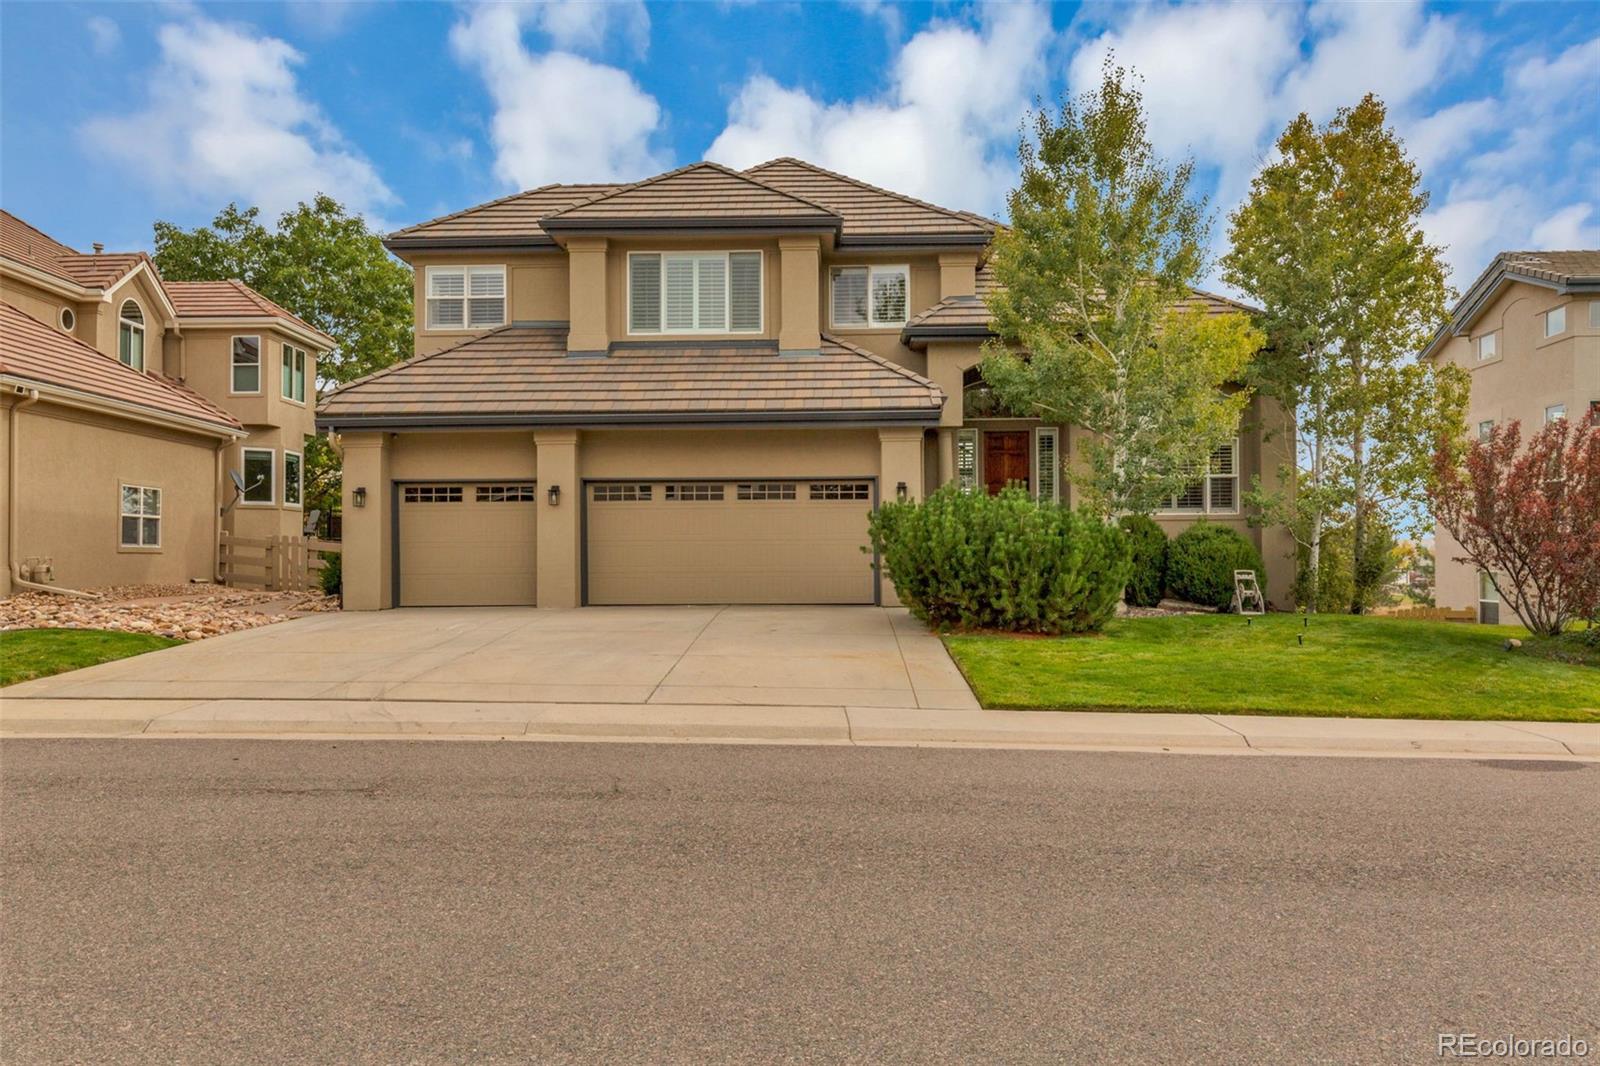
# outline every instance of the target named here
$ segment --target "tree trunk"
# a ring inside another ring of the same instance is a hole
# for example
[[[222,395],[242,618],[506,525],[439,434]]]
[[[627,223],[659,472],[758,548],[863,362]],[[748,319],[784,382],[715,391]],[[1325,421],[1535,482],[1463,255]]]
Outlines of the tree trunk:
[[[1364,558],[1366,511],[1365,420],[1368,400],[1364,392],[1364,377],[1362,360],[1358,353],[1353,359],[1354,401],[1351,448],[1352,491],[1354,508],[1353,523],[1353,540],[1351,564],[1352,597],[1348,613],[1362,614],[1361,591],[1359,583],[1361,563]]]
[[[1320,388],[1315,388],[1313,401],[1314,415],[1312,470],[1311,480],[1314,497],[1317,501],[1311,516],[1308,555],[1308,569],[1307,614],[1318,613],[1320,578],[1320,554],[1324,521],[1321,491],[1324,478],[1324,405]]]

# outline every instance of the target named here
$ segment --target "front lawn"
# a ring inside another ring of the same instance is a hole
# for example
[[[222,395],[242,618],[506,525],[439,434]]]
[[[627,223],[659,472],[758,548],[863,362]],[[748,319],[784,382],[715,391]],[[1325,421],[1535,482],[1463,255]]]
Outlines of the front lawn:
[[[1301,616],[1282,614],[1255,618],[1249,626],[1238,616],[1210,615],[1114,620],[1101,635],[1041,639],[991,635],[949,635],[945,642],[985,707],[1007,709],[1162,711],[1411,718],[1600,722],[1600,669],[1502,650],[1507,636],[1529,639],[1522,627],[1459,624],[1334,615],[1314,616],[1306,629]]]
[[[178,645],[183,641],[147,634],[75,629],[27,629],[0,633],[0,687]]]

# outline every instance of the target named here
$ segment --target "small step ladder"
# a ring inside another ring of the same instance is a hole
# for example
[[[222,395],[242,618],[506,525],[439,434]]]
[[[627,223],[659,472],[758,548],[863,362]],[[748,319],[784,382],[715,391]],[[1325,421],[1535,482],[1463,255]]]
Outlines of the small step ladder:
[[[1244,616],[1255,616],[1264,615],[1265,611],[1264,599],[1259,587],[1255,570],[1234,570],[1234,583],[1235,587],[1231,607],[1237,613]]]

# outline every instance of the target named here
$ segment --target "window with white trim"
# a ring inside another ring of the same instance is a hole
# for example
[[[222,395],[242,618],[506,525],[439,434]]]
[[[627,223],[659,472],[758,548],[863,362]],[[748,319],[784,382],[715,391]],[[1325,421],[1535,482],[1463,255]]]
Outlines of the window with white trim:
[[[120,362],[137,370],[143,371],[145,363],[145,320],[140,306],[136,301],[129,299],[124,301],[119,311],[119,339],[118,356]]]
[[[907,321],[909,304],[909,265],[836,266],[830,269],[830,320],[834,327],[876,328],[902,326]]]
[[[1498,337],[1498,332],[1492,332],[1480,336],[1477,340],[1477,357],[1479,361],[1486,361],[1494,358],[1498,353],[1497,347]]]
[[[974,491],[977,486],[978,432],[972,429],[961,429],[956,432],[955,449],[955,464],[956,480],[961,491]]]
[[[1060,502],[1060,484],[1059,427],[1043,426],[1035,429],[1034,466],[1034,484],[1037,489],[1037,498],[1042,501]]]
[[[760,333],[763,319],[763,253],[757,250],[708,253],[677,253],[643,252],[629,254],[628,309],[628,332],[634,334]]]
[[[1546,312],[1544,318],[1544,335],[1547,338],[1556,336],[1566,331],[1566,306],[1562,305]]]
[[[1478,437],[1481,442],[1487,442],[1491,440],[1495,424],[1494,420],[1482,420],[1478,425]]]
[[[304,403],[305,397],[307,362],[307,354],[305,350],[284,343],[282,347],[281,391],[284,398]]]
[[[1545,422],[1547,424],[1566,419],[1566,406],[1564,403],[1547,406],[1545,410]]]
[[[1486,572],[1479,572],[1479,594],[1478,621],[1483,624],[1498,624],[1500,601],[1499,593],[1490,574]]]
[[[259,336],[233,336],[231,340],[231,372],[230,391],[237,394],[257,394],[261,392],[261,340]]]
[[[431,330],[450,331],[480,330],[500,327],[506,323],[506,269],[504,265],[452,266],[430,266],[426,268],[427,329]]]
[[[120,545],[125,548],[158,548],[161,542],[161,492],[160,488],[130,485],[121,485],[120,524]]]
[[[271,504],[275,502],[275,452],[271,449],[244,448],[242,457],[244,486],[243,502],[253,504]]]
[[[286,506],[298,507],[302,504],[303,484],[303,459],[301,454],[286,449],[284,453],[284,488],[283,501]]]
[[[1162,512],[1176,514],[1236,514],[1239,510],[1239,485],[1238,438],[1217,447],[1210,457],[1205,475],[1165,502]]]

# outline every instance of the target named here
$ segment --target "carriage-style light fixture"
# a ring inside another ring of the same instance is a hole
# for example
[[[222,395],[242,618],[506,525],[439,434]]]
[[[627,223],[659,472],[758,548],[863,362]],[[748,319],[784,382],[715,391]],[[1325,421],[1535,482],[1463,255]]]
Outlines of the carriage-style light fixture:
[[[355,508],[364,508],[366,503],[367,489],[363,486],[358,486],[353,489],[352,494],[352,503]]]
[[[547,494],[549,505],[553,507],[559,505],[561,490],[559,484],[554,484],[549,487]]]
[[[896,498],[900,501],[906,501],[908,493],[908,487],[906,482],[902,481],[897,483],[896,490]]]

